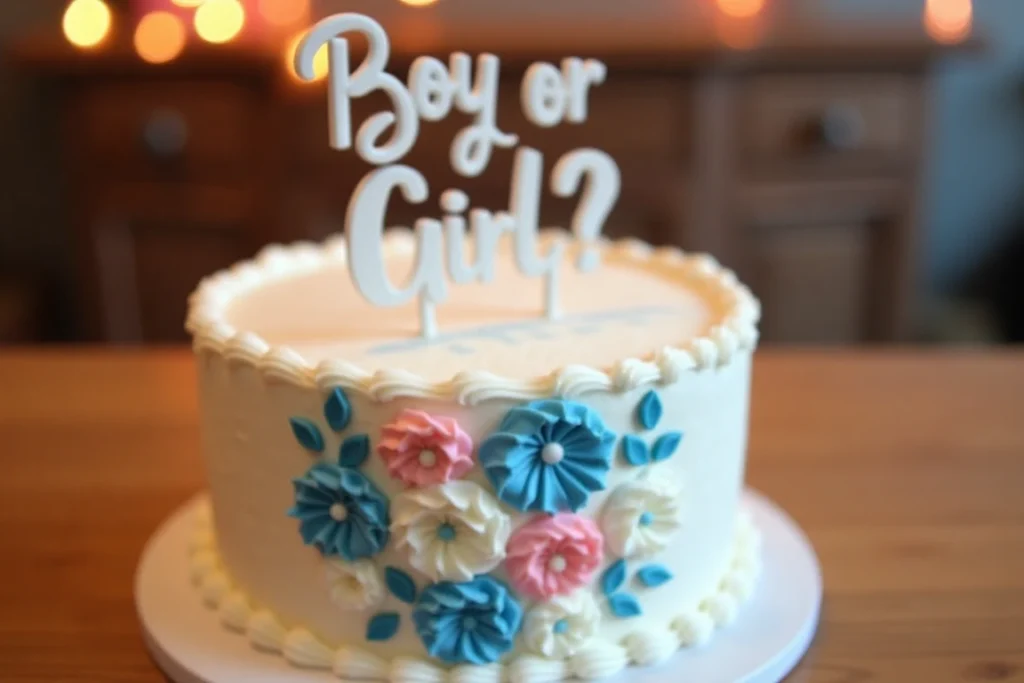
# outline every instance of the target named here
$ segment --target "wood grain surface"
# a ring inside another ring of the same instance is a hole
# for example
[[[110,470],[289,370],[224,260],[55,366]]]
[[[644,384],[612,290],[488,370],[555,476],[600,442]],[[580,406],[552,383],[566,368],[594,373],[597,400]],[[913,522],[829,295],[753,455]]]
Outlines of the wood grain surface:
[[[748,481],[785,507],[805,527],[821,558],[826,592],[822,625],[809,655],[789,680],[801,683],[1024,681],[1024,352],[861,352],[761,351],[755,367]],[[163,518],[203,485],[192,358],[187,351],[63,351],[0,353],[0,682],[163,681],[144,649],[133,608],[132,579],[144,542]]]

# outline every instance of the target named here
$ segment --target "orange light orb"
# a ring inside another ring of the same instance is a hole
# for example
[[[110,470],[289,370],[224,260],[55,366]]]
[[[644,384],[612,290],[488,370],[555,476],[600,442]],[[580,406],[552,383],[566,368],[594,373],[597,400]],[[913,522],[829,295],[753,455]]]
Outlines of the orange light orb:
[[[327,76],[329,69],[329,64],[328,47],[326,43],[319,48],[314,56],[314,77],[313,81],[306,81],[300,77],[296,71],[294,61],[300,43],[305,36],[305,32],[300,32],[290,40],[284,52],[287,70],[294,80],[301,83],[314,82],[322,80]]]
[[[209,43],[220,44],[229,42],[239,35],[243,28],[246,20],[245,9],[238,0],[206,0],[196,11],[194,17],[194,24],[196,32],[200,38]]]
[[[724,14],[736,18],[751,18],[761,13],[765,7],[765,0],[717,0],[718,9]]]
[[[427,6],[435,3],[438,0],[399,0],[404,4],[411,6],[418,7]]]
[[[175,15],[169,12],[157,11],[145,15],[139,22],[134,35],[134,45],[137,53],[143,60],[152,64],[160,64],[172,61],[181,53],[185,46],[186,40],[186,31],[182,21]]]
[[[261,15],[268,23],[277,26],[291,26],[301,23],[308,23],[311,11],[310,0],[259,0],[258,8]]]
[[[971,0],[927,0],[925,7],[924,26],[929,35],[935,40],[945,43],[957,43],[967,38],[971,31],[973,19],[973,9]]]
[[[171,3],[177,6],[185,8],[195,8],[203,4],[207,0],[171,0]]]
[[[80,48],[91,48],[100,45],[109,35],[112,25],[112,14],[107,4],[102,0],[73,0],[65,10],[62,21],[62,29],[67,40],[73,45]]]

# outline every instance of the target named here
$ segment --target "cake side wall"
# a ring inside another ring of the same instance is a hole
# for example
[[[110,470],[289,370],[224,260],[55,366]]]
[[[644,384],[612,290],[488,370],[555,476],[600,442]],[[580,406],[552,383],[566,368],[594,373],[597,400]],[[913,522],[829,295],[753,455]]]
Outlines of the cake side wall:
[[[278,382],[246,363],[232,362],[215,352],[202,352],[199,361],[203,439],[215,521],[218,550],[228,573],[258,607],[269,609],[287,626],[304,626],[330,645],[351,644],[385,657],[408,656],[428,658],[410,617],[411,607],[388,595],[370,611],[345,611],[332,601],[325,560],[317,549],[302,542],[298,521],[285,514],[296,501],[291,479],[303,476],[317,460],[335,460],[343,438],[362,433],[369,435],[373,449],[361,471],[392,501],[405,487],[389,476],[376,448],[382,427],[407,407],[455,419],[477,447],[520,402],[496,398],[469,407],[450,402],[403,399],[381,403],[359,395],[350,396],[352,420],[340,435],[331,430],[324,417],[325,395],[317,389]],[[618,642],[630,634],[663,631],[680,612],[693,609],[716,590],[730,561],[739,494],[743,484],[751,356],[742,350],[724,367],[690,372],[673,384],[641,387],[622,393],[594,393],[575,399],[599,414],[607,426],[618,434],[605,490],[593,494],[578,514],[602,524],[602,513],[610,496],[621,486],[644,476],[679,486],[682,523],[667,549],[649,558],[626,561],[627,578],[618,591],[634,597],[643,613],[624,619],[612,615],[599,586],[601,573],[615,558],[609,550],[590,587],[601,608],[602,622],[596,640]],[[666,460],[637,467],[626,463],[621,454],[621,436],[632,433],[649,445],[673,429],[685,434],[677,450]],[[406,551],[397,549],[393,539],[372,561],[378,572],[396,566],[414,579],[420,591],[431,582],[409,564]],[[295,416],[317,423],[326,443],[319,456],[301,447],[288,423]],[[394,637],[384,642],[367,642],[367,621],[381,611],[400,614],[400,626]],[[655,429],[639,429],[636,419],[637,404],[653,388],[665,409]],[[635,573],[639,568],[658,564],[673,576],[658,588],[643,588]],[[494,489],[478,463],[466,477],[493,495]],[[514,528],[537,516],[502,505]],[[534,603],[523,596],[517,596],[527,615]],[[521,637],[514,652],[527,651]],[[501,565],[491,574],[505,579]]]

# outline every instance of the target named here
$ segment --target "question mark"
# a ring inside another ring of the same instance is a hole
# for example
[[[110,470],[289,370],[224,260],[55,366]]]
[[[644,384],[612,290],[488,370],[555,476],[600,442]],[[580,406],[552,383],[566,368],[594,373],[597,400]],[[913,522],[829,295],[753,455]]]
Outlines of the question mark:
[[[600,264],[600,253],[594,246],[597,241],[608,215],[618,199],[621,186],[621,173],[615,161],[605,152],[590,148],[582,148],[563,155],[554,167],[551,178],[551,191],[559,197],[570,197],[578,191],[584,175],[588,176],[588,181],[572,219],[571,229],[583,245],[576,264],[581,272],[593,271]]]

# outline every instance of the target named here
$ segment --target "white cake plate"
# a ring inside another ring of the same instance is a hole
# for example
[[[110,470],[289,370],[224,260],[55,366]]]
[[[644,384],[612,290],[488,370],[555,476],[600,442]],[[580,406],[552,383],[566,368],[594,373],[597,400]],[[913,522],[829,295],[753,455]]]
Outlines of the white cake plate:
[[[716,633],[707,648],[680,652],[663,664],[647,668],[631,668],[610,680],[614,683],[675,683],[681,679],[703,683],[777,683],[788,674],[808,649],[816,629],[822,592],[820,571],[814,550],[795,522],[764,496],[747,489],[742,500],[763,536],[763,572],[752,599],[741,607],[735,623]],[[204,496],[198,496],[178,509],[153,535],[144,550],[135,579],[136,604],[146,641],[155,661],[172,680],[181,683],[337,683],[339,679],[329,672],[296,669],[278,655],[262,653],[252,648],[246,639],[224,628],[214,612],[206,608],[189,580],[187,544],[193,525],[193,517]]]

